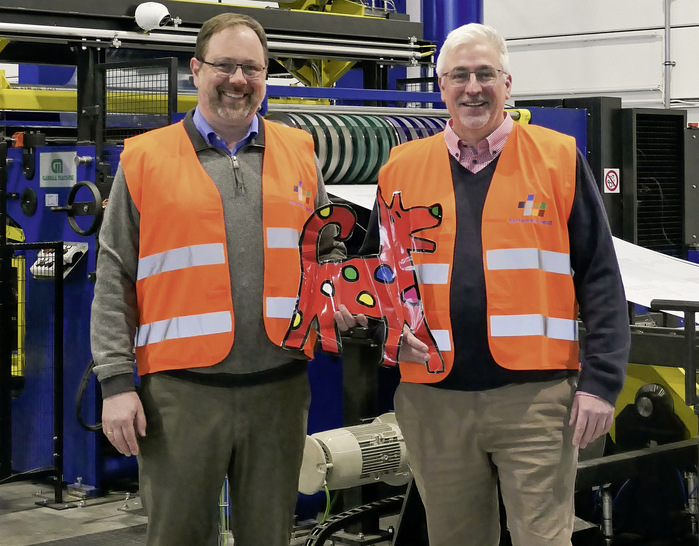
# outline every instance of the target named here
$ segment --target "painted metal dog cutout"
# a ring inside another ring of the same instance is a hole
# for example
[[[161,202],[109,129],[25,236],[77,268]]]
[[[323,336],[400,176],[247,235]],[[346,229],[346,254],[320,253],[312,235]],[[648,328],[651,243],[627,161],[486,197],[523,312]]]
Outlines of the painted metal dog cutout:
[[[284,341],[284,347],[299,348],[303,346],[315,321],[323,351],[339,354],[341,347],[341,339],[333,315],[339,305],[344,304],[351,313],[363,315],[384,322],[385,336],[382,365],[396,366],[403,335],[403,328],[406,323],[415,335],[429,347],[428,371],[432,373],[443,372],[444,364],[425,319],[411,256],[411,252],[434,252],[436,245],[433,241],[416,236],[420,231],[438,226],[441,222],[441,205],[403,208],[400,191],[393,194],[390,205],[386,203],[379,189],[377,196],[380,227],[380,249],[377,255],[348,257],[342,260],[318,261],[318,247],[321,230],[333,224],[338,227],[338,240],[348,240],[356,224],[356,215],[349,206],[333,204],[317,209],[304,225],[300,240],[302,274],[296,307]]]

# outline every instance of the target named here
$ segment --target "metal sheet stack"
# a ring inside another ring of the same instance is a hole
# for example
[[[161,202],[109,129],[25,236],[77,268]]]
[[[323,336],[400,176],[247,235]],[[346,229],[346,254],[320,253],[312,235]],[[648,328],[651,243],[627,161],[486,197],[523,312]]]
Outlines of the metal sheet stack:
[[[377,182],[379,169],[388,160],[390,149],[395,145],[419,138],[430,136],[442,131],[446,123],[446,118],[377,115],[294,113],[270,112],[265,118],[285,125],[304,129],[313,136],[316,154],[322,167],[322,173],[326,184],[373,184]]]

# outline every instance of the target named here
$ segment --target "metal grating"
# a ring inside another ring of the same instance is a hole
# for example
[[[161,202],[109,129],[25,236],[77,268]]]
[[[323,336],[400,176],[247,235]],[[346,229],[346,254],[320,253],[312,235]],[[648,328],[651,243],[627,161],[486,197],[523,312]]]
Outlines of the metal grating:
[[[401,445],[402,439],[392,427],[384,423],[372,423],[353,427],[352,431],[360,447],[362,455],[362,461],[361,478],[365,478],[372,474],[388,472],[400,467],[402,461],[401,452]]]
[[[168,85],[169,81],[167,69],[162,67],[129,68],[109,69],[105,71],[106,99],[105,135],[107,140],[118,140],[150,129],[167,125],[169,121],[168,104]]]
[[[683,251],[684,195],[684,122],[682,117],[676,116],[638,113],[636,117],[636,197],[637,201],[636,224],[637,245],[680,258]]]
[[[412,92],[439,92],[438,81],[438,77],[435,76],[431,77],[405,78],[396,80],[396,90]],[[403,104],[407,108],[426,108],[431,109],[435,106],[431,103],[424,104],[420,102],[409,102]]]
[[[398,440],[393,439],[387,442],[386,444],[378,446],[362,446],[362,468],[360,477],[363,478],[376,473],[386,473],[399,468],[402,462],[401,449]]]
[[[101,143],[112,142],[120,143],[125,138],[156,128],[168,125],[172,122],[172,115],[176,111],[177,89],[177,63],[175,58],[166,58],[104,64],[100,66],[102,84],[101,89],[101,128],[103,132]]]
[[[11,362],[11,371],[13,395],[19,392],[24,384],[24,373],[26,362],[26,347],[25,343],[26,329],[26,295],[25,256],[12,256],[11,267],[10,290],[15,303],[12,307],[11,312],[12,331],[10,343],[10,348],[12,353]]]
[[[13,257],[13,266],[23,266],[23,270],[12,276],[23,281],[12,290],[18,298],[17,319],[18,329],[12,334],[13,342],[13,387],[12,418],[12,470],[18,473],[53,467],[54,406],[54,349],[55,330],[54,317],[54,279],[26,283],[30,265],[37,262],[40,250],[31,248],[16,251]],[[19,377],[23,377],[20,389],[18,381]]]

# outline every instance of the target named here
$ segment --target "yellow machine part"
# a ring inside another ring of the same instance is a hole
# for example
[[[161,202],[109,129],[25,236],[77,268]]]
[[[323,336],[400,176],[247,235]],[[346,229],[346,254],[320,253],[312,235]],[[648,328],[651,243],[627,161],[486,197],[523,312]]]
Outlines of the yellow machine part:
[[[529,124],[531,120],[531,112],[526,109],[506,109],[505,111],[509,113],[513,120],[519,123],[525,124]]]
[[[354,62],[326,59],[316,59],[307,62],[298,67],[291,68],[280,62],[290,73],[306,86],[317,87],[331,87],[346,73],[354,66]],[[335,0],[331,2],[324,0],[297,0],[290,3],[285,3],[284,7],[294,10],[323,12],[338,15],[354,16],[361,17],[365,16],[365,6],[361,3],[354,2],[349,0]]]
[[[323,59],[313,59],[305,62],[298,67],[289,69],[282,61],[277,61],[283,66],[295,77],[303,84],[310,87],[331,87],[346,73],[350,70],[355,63],[350,61],[346,61]]]
[[[3,87],[0,78],[0,109],[7,110],[45,111],[60,112],[75,112],[77,108],[77,93],[73,90],[12,89]],[[197,104],[197,95],[179,95],[177,101],[177,112],[186,112]],[[132,99],[129,109],[133,110],[133,102],[142,102],[145,106],[138,113],[161,113],[152,111],[153,97],[145,94],[136,94]],[[120,111],[116,109],[111,111]]]
[[[11,365],[11,375],[15,377],[23,377],[25,368],[26,360],[25,335],[26,331],[26,317],[25,310],[26,306],[25,289],[26,284],[25,267],[25,260],[24,256],[16,256],[12,258],[11,267],[16,271],[17,279],[17,311],[16,315],[17,321],[17,350],[12,352]],[[21,243],[25,241],[24,232],[20,229],[13,226],[6,226],[6,236],[8,241]]]
[[[0,70],[0,89],[8,89],[12,87],[7,79],[6,74],[4,70]],[[6,40],[0,40],[0,52],[2,49],[2,42],[6,42]]]
[[[20,89],[2,88],[0,91],[0,109],[7,110],[55,111],[76,111],[77,107],[77,93],[74,91],[27,89]]]
[[[686,405],[684,400],[685,384],[685,372],[683,368],[644,365],[629,363],[627,370],[627,374],[624,387],[617,401],[615,412],[616,418],[629,404],[634,405],[636,394],[640,388],[647,384],[659,384],[671,395],[673,401],[675,414],[679,417],[689,431],[690,438],[698,435],[698,420],[692,408]],[[615,427],[613,424],[610,434],[611,438],[615,441]]]
[[[8,241],[12,242],[21,243],[25,242],[24,232],[19,228],[13,226],[7,225],[6,228],[6,237]]]
[[[25,291],[26,282],[25,273],[25,259],[22,255],[17,257],[13,257],[11,267],[15,269],[17,276],[17,350],[12,352],[11,367],[11,375],[17,377],[23,377],[26,363],[26,350],[25,346],[26,324],[26,317],[25,310],[26,306]]]
[[[365,7],[362,3],[354,2],[350,0],[335,0],[331,2],[327,0],[295,0],[294,2],[284,3],[284,7],[295,10],[312,11],[327,12],[336,14],[353,15],[363,16],[365,11]]]
[[[297,104],[321,106],[326,106],[330,104],[330,99],[317,99],[297,98],[289,97],[287,98],[279,98],[269,99],[268,102],[272,104]]]

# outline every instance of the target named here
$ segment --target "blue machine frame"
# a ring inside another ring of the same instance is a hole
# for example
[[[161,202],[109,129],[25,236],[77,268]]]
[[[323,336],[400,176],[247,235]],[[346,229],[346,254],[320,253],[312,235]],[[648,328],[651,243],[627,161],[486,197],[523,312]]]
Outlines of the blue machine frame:
[[[51,211],[52,206],[64,206],[73,183],[83,181],[95,182],[95,146],[64,147],[44,146],[33,149],[35,172],[31,179],[26,178],[23,169],[23,148],[8,149],[8,193],[20,194],[28,188],[36,193],[37,209],[31,216],[24,213],[19,199],[7,200],[7,213],[22,229],[26,242],[62,241],[86,244],[86,251],[64,279],[64,397],[66,410],[63,416],[64,482],[71,483],[79,481],[87,487],[99,489],[109,480],[135,473],[135,461],[106,454],[101,434],[89,431],[80,425],[73,412],[82,378],[91,361],[89,325],[96,254],[96,237],[78,235],[69,225],[65,212]],[[53,461],[53,410],[45,395],[53,392],[53,371],[45,364],[53,361],[53,355],[47,341],[52,335],[51,317],[36,302],[51,300],[51,283],[30,273],[31,263],[26,262],[25,301],[30,302],[26,309],[24,386],[12,400],[12,464],[14,472],[25,472],[52,465]],[[85,423],[95,423],[99,418],[100,397],[93,378],[84,393],[82,403]],[[60,162],[67,163],[77,157],[90,157],[88,164],[68,165],[62,176]],[[76,201],[93,199],[87,188],[76,193]],[[92,219],[85,217],[75,219],[83,230]],[[46,175],[51,169],[46,162],[53,162],[54,176]],[[111,153],[114,164],[112,168],[116,170],[117,153]]]

